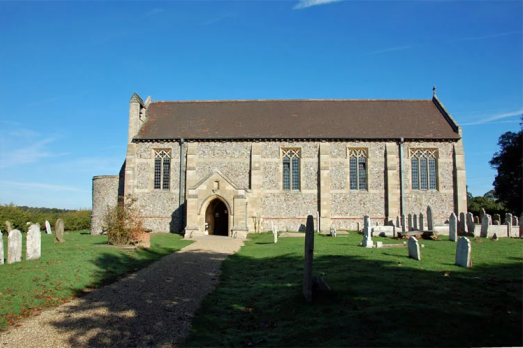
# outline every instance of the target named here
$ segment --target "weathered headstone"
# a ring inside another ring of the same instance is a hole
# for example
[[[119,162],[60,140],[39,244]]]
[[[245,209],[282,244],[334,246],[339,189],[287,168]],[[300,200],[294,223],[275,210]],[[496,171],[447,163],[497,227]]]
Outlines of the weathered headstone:
[[[22,236],[20,231],[15,229],[10,231],[8,235],[8,252],[7,263],[10,264],[21,261],[22,249]]]
[[[406,232],[406,219],[404,214],[402,214],[401,217],[401,226],[402,232]]]
[[[424,220],[424,215],[425,214],[421,213],[419,215],[419,227],[420,231],[424,231],[425,227]]]
[[[500,221],[498,220],[494,220],[493,225],[500,225]]]
[[[413,214],[413,229],[414,231],[418,231],[418,216],[415,214]]]
[[[333,226],[331,226],[330,229],[330,234],[332,237],[336,237],[336,228]]]
[[[505,223],[507,226],[507,237],[512,237],[512,214],[508,213],[506,213],[505,216]]]
[[[3,239],[3,235],[0,229],[0,265],[3,265],[4,263],[4,254]]]
[[[468,228],[466,218],[466,214],[463,212],[460,213],[459,225],[460,223],[458,231],[460,231],[464,233],[466,233],[468,232]]]
[[[455,263],[456,265],[464,267],[469,268],[472,266],[471,261],[471,244],[469,239],[463,236],[458,239],[458,241],[456,251],[456,259]]]
[[[433,217],[432,210],[430,206],[427,206],[427,228],[429,231],[433,231],[434,227],[434,222]]]
[[[470,233],[474,234],[475,226],[475,224],[473,218],[473,214],[469,212],[466,216],[467,222],[467,231]]]
[[[483,219],[483,218],[486,214],[486,212],[484,208],[481,208],[480,212],[479,219],[482,223]]]
[[[416,260],[421,260],[421,257],[420,246],[416,238],[416,237],[413,236],[409,238],[408,243],[408,247],[409,257],[410,257]]]
[[[489,221],[489,216],[485,214],[483,217],[482,223],[481,226],[481,232],[480,236],[484,238],[486,238],[488,237]]]
[[[408,231],[413,231],[413,221],[412,214],[408,214]]]
[[[49,222],[49,221],[46,220],[45,223],[46,230],[46,234],[52,234],[52,231],[51,226]]]
[[[304,276],[303,293],[307,302],[312,302],[312,294],[313,274],[312,276],[313,268],[313,263],[314,241],[314,220],[311,214],[307,218],[306,228],[305,243],[305,253]]]
[[[480,220],[478,216],[474,216],[474,222],[475,224],[479,224],[480,222]]]
[[[517,216],[513,216],[513,220],[512,225],[518,226],[519,224],[519,220]]]
[[[396,227],[400,227],[401,225],[401,220],[400,216],[397,216],[396,219]]]
[[[29,228],[26,238],[26,260],[32,260],[37,259],[41,257],[41,233],[39,225],[33,223]]]
[[[64,223],[62,219],[57,219],[55,226],[55,243],[63,243],[64,241]]]
[[[454,212],[450,214],[449,221],[449,240],[452,241],[457,242],[457,234],[458,236],[457,229],[457,218]]]
[[[5,221],[5,224],[7,233],[9,233],[12,229],[11,223],[9,221]]]
[[[486,215],[488,218],[488,224],[491,225],[493,224],[492,216],[490,214],[486,214]]]
[[[365,247],[370,248],[373,246],[373,243],[371,235],[371,224],[370,217],[366,214],[364,217],[364,237],[362,241],[361,245]]]
[[[501,224],[501,218],[500,214],[493,214],[493,218],[494,224],[496,224],[495,221],[499,222],[497,224],[497,225]]]

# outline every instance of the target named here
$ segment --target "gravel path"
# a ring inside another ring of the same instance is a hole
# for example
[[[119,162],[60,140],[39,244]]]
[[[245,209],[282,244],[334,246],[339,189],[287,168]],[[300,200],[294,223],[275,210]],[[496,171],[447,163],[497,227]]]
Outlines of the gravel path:
[[[217,283],[222,261],[229,255],[239,250],[244,243],[240,240],[216,236],[194,237],[195,242],[179,251],[165,257],[146,268],[111,285],[98,289],[87,295],[56,308],[44,311],[39,316],[26,319],[20,323],[21,327],[11,327],[0,334],[0,347],[50,347],[149,346],[172,347],[183,340],[190,332],[192,318],[202,299],[213,290]]]

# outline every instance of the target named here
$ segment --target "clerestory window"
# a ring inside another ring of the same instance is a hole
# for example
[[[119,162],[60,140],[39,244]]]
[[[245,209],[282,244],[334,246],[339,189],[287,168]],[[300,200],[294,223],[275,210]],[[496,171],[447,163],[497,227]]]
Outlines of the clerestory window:
[[[350,190],[367,190],[367,149],[349,149],[348,153],[349,161],[349,172]]]
[[[155,151],[155,156],[154,179],[154,190],[170,190],[170,174],[171,150],[164,150],[160,149]]]
[[[300,161],[301,153],[300,149],[282,149],[283,161],[283,190],[300,190]]]
[[[411,165],[412,190],[437,190],[437,162],[438,154],[437,149],[410,149]]]

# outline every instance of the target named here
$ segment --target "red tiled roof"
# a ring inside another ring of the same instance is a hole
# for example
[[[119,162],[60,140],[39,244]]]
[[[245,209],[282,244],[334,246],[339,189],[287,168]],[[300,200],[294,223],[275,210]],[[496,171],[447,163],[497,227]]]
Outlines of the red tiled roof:
[[[438,107],[439,102],[436,98],[431,100],[257,100],[235,101],[178,101],[152,102],[147,109],[147,120],[135,138],[139,140],[198,139],[214,140],[227,139],[388,139],[392,138],[419,139],[458,139],[457,126],[443,108]]]

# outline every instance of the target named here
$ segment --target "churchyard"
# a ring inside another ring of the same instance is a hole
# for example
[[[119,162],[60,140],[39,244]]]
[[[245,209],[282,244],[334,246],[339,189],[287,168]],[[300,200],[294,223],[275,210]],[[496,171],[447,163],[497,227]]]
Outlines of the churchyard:
[[[12,263],[0,265],[0,328],[10,325],[16,325],[19,320],[27,316],[36,315],[43,309],[56,306],[89,292],[98,287],[115,281],[125,275],[143,268],[162,257],[178,250],[191,243],[178,235],[168,234],[156,234],[151,237],[151,247],[147,249],[139,248],[120,248],[108,246],[108,236],[91,236],[88,230],[76,231],[65,231],[62,244],[55,241],[57,237],[55,228],[52,229],[52,234],[46,234],[45,227],[41,232],[41,256],[35,260],[27,255],[27,232],[20,235],[21,246],[20,261]],[[3,231],[3,242],[4,258],[8,258],[8,235]]]
[[[429,346],[522,346],[522,328],[523,240],[515,238],[489,239],[469,236],[472,268],[455,265],[457,249],[465,247],[449,240],[449,236],[439,236],[437,240],[419,239],[421,260],[409,257],[409,248],[403,244],[407,239],[400,240],[387,237],[372,237],[374,244],[384,244],[381,248],[362,247],[362,233],[340,234],[339,230],[336,238],[315,233],[313,273],[326,281],[333,291],[314,295],[311,303],[307,303],[304,294],[304,238],[282,238],[287,234],[281,232],[276,244],[273,233],[250,234],[245,247],[224,262],[219,286],[204,301],[194,320],[191,335],[185,342],[185,346]],[[391,243],[399,247],[388,247]]]

